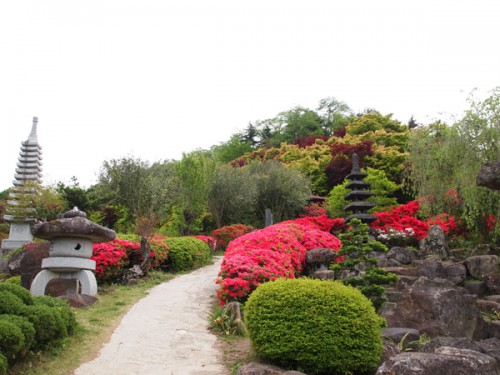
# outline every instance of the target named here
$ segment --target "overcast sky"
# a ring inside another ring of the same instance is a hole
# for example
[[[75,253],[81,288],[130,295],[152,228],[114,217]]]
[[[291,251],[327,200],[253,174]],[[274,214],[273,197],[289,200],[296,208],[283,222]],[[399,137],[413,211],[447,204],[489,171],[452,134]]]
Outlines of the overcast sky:
[[[21,142],[29,136],[33,115],[38,117],[38,140],[43,149],[44,183],[69,182],[74,175],[85,188],[94,183],[102,161],[129,155],[150,161],[181,158],[182,153],[219,144],[254,121],[274,117],[277,113],[299,105],[315,109],[320,99],[331,96],[345,102],[356,112],[371,107],[406,123],[413,114],[418,122],[426,124],[438,118],[460,115],[467,106],[466,98],[474,87],[485,96],[493,87],[500,85],[500,1],[473,0],[391,1],[385,0],[305,1],[281,0],[226,1],[186,0],[179,1],[151,0],[22,1],[0,2],[0,125],[2,132],[0,182],[0,191],[11,186]]]

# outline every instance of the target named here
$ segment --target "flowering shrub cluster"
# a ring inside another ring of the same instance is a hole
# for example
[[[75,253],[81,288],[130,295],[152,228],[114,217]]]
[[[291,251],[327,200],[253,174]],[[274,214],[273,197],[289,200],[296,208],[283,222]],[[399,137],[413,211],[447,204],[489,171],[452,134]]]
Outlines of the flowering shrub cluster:
[[[314,216],[319,216],[326,215],[326,211],[324,207],[321,204],[317,203],[312,203],[307,206],[304,207],[304,214],[301,215],[301,217]]]
[[[139,242],[132,241],[116,238],[112,241],[103,243],[93,243],[93,255],[91,259],[96,261],[96,277],[99,282],[113,282],[120,276],[122,268],[131,266],[141,264],[144,258],[141,252],[141,246]],[[169,246],[164,242],[164,237],[160,236],[154,236],[150,241],[151,250],[149,255],[151,259],[150,268],[160,268],[164,267],[168,257]]]
[[[261,283],[279,278],[293,278],[299,275],[303,269],[305,261],[305,256],[307,251],[317,247],[328,248],[337,252],[340,248],[340,241],[334,236],[319,227],[331,227],[334,223],[328,223],[326,216],[318,222],[309,218],[302,218],[281,223],[245,234],[230,242],[225,254],[217,283],[221,285],[217,293],[221,304],[231,301],[245,301],[253,290]]]
[[[254,228],[248,224],[248,226],[241,224],[233,224],[235,225],[225,226],[213,231],[213,236],[216,241],[216,245],[217,249],[224,250],[228,247],[229,242],[247,233],[251,232]]]
[[[463,234],[464,229],[460,222],[452,215],[444,213],[424,221],[417,218],[420,208],[419,202],[415,200],[403,205],[394,207],[388,211],[373,213],[378,218],[370,226],[378,231],[377,239],[384,243],[388,243],[392,245],[400,245],[407,244],[413,241],[418,241],[427,236],[430,225],[440,225],[446,235],[455,236]]]
[[[96,261],[96,269],[95,271],[98,282],[109,282],[114,280],[119,275],[121,268],[127,264],[127,255],[123,248],[119,247],[116,239],[110,242],[98,243],[93,243],[93,253],[92,260]]]

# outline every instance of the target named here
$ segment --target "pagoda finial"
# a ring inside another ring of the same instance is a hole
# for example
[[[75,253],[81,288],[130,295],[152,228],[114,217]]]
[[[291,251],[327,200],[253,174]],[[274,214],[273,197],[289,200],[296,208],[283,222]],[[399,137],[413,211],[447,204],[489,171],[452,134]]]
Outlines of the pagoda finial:
[[[357,153],[353,153],[352,158],[352,172],[350,173],[359,173],[360,171],[359,161],[359,157],[358,157]]]
[[[37,143],[37,127],[38,119],[37,117],[33,117],[33,122],[31,132],[28,138],[28,142],[31,144],[33,144]]]

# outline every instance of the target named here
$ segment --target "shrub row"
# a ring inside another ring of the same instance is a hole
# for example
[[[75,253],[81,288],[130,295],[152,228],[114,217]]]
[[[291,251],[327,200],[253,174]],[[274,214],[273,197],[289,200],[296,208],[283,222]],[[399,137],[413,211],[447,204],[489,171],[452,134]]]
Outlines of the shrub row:
[[[211,249],[208,244],[214,245],[215,241],[212,237],[205,236],[195,237],[173,237],[155,236],[149,242],[151,249],[149,256],[150,260],[149,267],[152,269],[156,269],[178,271],[188,270],[199,267],[208,263],[211,258]],[[121,275],[124,268],[129,268],[135,265],[140,265],[144,259],[139,242],[120,238],[117,238],[112,241],[104,243],[97,243],[93,244],[93,254],[92,259],[96,261],[96,278],[99,283],[108,283],[117,281]]]
[[[60,340],[73,333],[76,323],[75,317],[67,302],[48,296],[33,297],[29,291],[18,285],[10,283],[0,283],[0,374],[5,373],[6,365],[25,355],[29,350],[50,347],[58,344]]]

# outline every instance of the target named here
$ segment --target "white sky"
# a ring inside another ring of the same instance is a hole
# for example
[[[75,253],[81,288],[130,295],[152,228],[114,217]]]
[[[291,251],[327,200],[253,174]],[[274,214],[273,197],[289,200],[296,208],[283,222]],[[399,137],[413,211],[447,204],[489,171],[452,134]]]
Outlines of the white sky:
[[[91,0],[81,1],[59,0],[0,2],[0,126],[2,137],[0,149],[0,191],[11,186],[21,142],[29,136],[33,116],[38,116],[38,139],[43,149],[44,183],[51,184],[61,180],[67,184],[74,175],[85,188],[92,184],[103,161],[130,155],[146,160],[180,159],[182,153],[224,142],[234,133],[245,128],[249,122],[272,117],[299,104],[315,110],[320,99],[331,96],[346,102],[355,112],[370,107],[406,123],[413,114],[420,123],[455,114],[459,116],[467,107],[466,96],[476,87],[485,94],[500,83],[500,0],[422,0],[418,1],[386,0],[302,0],[207,1],[203,0]]]

